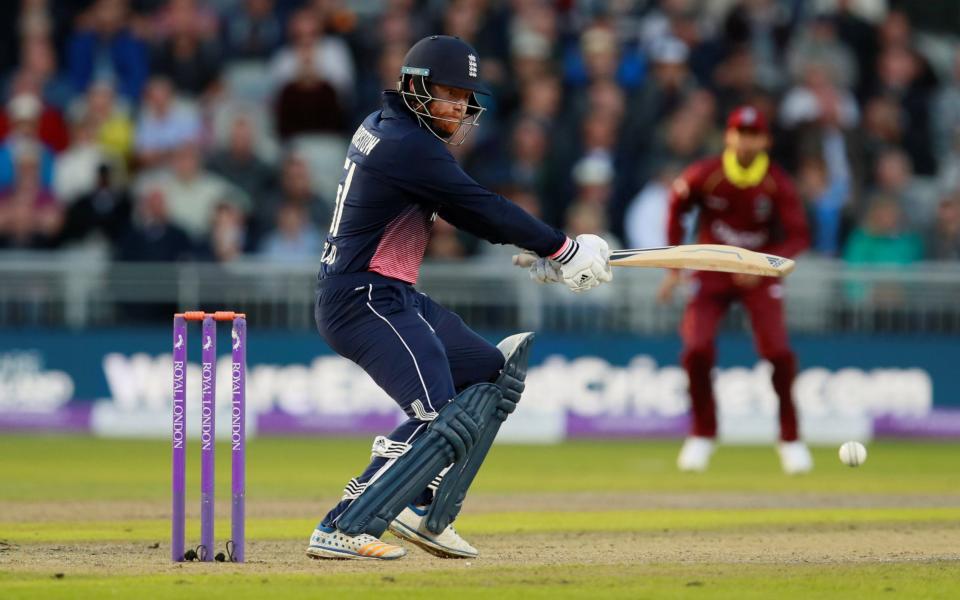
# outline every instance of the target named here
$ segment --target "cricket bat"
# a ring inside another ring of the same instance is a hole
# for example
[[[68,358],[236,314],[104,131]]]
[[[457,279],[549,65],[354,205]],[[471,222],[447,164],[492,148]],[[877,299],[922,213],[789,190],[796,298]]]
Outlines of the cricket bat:
[[[779,256],[761,253],[729,245],[703,244],[617,250],[610,253],[610,262],[612,266],[629,267],[668,268],[741,273],[775,277],[782,277],[792,272],[796,264],[793,260]],[[536,256],[525,253],[513,256],[514,266],[529,267],[537,260]]]

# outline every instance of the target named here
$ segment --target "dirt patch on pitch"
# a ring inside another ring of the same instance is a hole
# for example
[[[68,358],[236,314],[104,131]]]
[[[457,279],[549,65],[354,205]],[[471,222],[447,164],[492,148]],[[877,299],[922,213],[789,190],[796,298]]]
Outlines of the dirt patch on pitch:
[[[574,493],[499,494],[476,494],[468,498],[463,514],[535,511],[570,511],[678,509],[773,509],[880,508],[927,508],[960,507],[960,495],[900,495],[797,493],[781,494],[759,493]],[[84,520],[129,520],[170,518],[170,502],[118,501],[59,501],[55,502],[0,502],[0,522],[48,521],[72,521],[82,514]],[[250,496],[246,512],[249,518],[302,518],[310,525],[338,501],[335,497],[310,500],[261,500]],[[188,504],[188,517],[197,518],[200,513],[195,501]],[[224,501],[216,506],[220,514],[228,514],[229,505]]]
[[[402,560],[384,563],[309,560],[304,554],[304,542],[254,540],[248,543],[248,562],[243,565],[221,564],[169,564],[167,546],[163,544],[123,543],[85,544],[0,544],[0,569],[7,571],[61,573],[65,577],[86,573],[126,575],[207,573],[310,574],[366,572],[374,571],[379,574],[502,567],[580,564],[595,565],[632,565],[658,563],[705,564],[766,564],[898,562],[960,559],[960,524],[863,525],[849,525],[698,532],[521,534],[505,536],[477,536],[471,539],[483,552],[480,558],[469,560],[442,560],[409,546],[410,554]]]
[[[4,522],[69,522],[81,515],[84,521],[113,521],[169,518],[168,502],[111,501],[18,503],[0,501],[0,570],[71,575],[89,573],[126,575],[247,572],[260,574],[377,572],[381,574],[494,567],[580,564],[601,565],[630,565],[656,563],[747,563],[770,564],[948,560],[960,560],[960,523],[834,524],[750,527],[697,531],[527,533],[470,536],[470,540],[482,551],[481,557],[469,561],[437,559],[407,544],[411,554],[398,562],[378,563],[343,561],[312,561],[303,554],[308,530],[336,498],[299,501],[249,499],[248,517],[304,519],[304,541],[248,540],[247,564],[170,564],[167,541],[58,544],[46,543],[17,544],[3,539]],[[608,493],[602,494],[544,493],[503,495],[477,494],[467,502],[466,514],[525,511],[571,511],[679,509],[868,508],[960,507],[960,495],[741,494],[737,493]],[[190,503],[190,518],[197,518],[197,507]],[[224,503],[219,514],[229,514]]]

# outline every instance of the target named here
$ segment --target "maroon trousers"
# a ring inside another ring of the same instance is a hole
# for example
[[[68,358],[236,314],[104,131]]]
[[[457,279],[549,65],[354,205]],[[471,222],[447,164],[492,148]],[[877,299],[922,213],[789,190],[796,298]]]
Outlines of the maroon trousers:
[[[732,276],[726,273],[702,272],[696,276],[699,287],[686,309],[681,326],[681,334],[684,345],[681,360],[688,375],[692,418],[691,435],[712,438],[717,434],[716,405],[710,373],[715,363],[715,338],[718,325],[733,301],[741,301],[749,314],[757,353],[773,365],[772,383],[779,400],[780,437],[782,441],[794,441],[798,439],[797,413],[792,396],[792,386],[797,370],[796,358],[790,348],[785,323],[781,284],[777,279],[764,277],[755,288],[742,288],[733,283]]]

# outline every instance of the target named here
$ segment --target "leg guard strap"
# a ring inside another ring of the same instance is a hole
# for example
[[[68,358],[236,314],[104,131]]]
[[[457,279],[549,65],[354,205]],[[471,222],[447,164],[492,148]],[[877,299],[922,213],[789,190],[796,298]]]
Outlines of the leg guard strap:
[[[499,390],[495,413],[491,419],[482,423],[478,441],[462,460],[458,460],[443,477],[435,493],[434,499],[428,510],[426,524],[429,531],[439,534],[454,520],[461,510],[465,495],[490,449],[503,421],[514,411],[522,393],[534,336],[534,333],[521,333],[504,339],[498,346],[505,357],[505,364],[496,383]]]
[[[480,424],[490,420],[497,409],[497,403],[501,396],[499,387],[492,384],[481,384],[469,387],[440,410],[436,419],[431,421],[423,435],[419,437],[403,455],[395,459],[369,481],[363,491],[335,521],[336,528],[350,536],[366,533],[380,537],[390,523],[403,508],[419,495],[436,476],[450,463],[463,460],[478,440],[481,428]]]

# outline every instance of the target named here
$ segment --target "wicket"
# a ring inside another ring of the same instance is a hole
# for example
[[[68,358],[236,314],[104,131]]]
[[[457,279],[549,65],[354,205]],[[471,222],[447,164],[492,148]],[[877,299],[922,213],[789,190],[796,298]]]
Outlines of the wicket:
[[[225,560],[244,563],[245,517],[245,389],[246,367],[246,314],[227,311],[208,313],[199,310],[175,314],[173,324],[172,506],[171,558],[175,563],[196,558],[202,561]],[[216,354],[217,324],[220,320],[232,322],[231,340],[232,352],[231,377],[231,423],[232,495],[231,538],[226,545],[226,557],[221,553],[214,556],[214,515],[216,379]],[[187,354],[187,326],[190,321],[202,321],[201,388],[201,538],[197,551],[185,551],[186,440]]]

